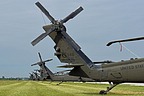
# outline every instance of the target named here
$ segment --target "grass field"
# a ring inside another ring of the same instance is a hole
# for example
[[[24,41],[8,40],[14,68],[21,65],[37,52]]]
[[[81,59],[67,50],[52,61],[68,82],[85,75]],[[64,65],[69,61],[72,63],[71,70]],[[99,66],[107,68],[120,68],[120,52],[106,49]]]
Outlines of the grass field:
[[[45,81],[46,82],[38,81],[14,81],[4,80],[6,81],[1,80],[0,83],[0,96],[102,96],[98,94],[100,90],[107,89],[105,88],[110,85],[105,84],[101,84],[85,83],[75,83],[71,82],[71,83],[66,82],[61,84],[62,85],[55,85],[59,82],[52,82],[52,83]],[[107,94],[107,96],[140,96],[144,96],[144,86],[140,86],[124,85],[119,85],[116,87]]]

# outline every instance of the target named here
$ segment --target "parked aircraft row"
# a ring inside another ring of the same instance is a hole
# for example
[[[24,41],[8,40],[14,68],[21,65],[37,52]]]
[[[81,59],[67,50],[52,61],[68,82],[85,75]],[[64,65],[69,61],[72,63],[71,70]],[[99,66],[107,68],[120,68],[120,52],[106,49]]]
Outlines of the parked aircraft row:
[[[42,78],[48,79],[46,78],[50,77],[53,82],[59,80],[63,82],[64,81],[80,81],[84,79],[82,78],[90,78],[85,81],[87,81],[88,80],[98,82],[109,82],[110,86],[106,90],[102,90],[98,93],[102,94],[106,94],[112,89],[119,84],[124,83],[144,83],[144,58],[140,58],[123,61],[115,62],[110,61],[94,62],[87,57],[82,51],[80,46],[70,37],[66,31],[65,23],[79,14],[83,9],[84,8],[80,7],[63,19],[62,19],[59,21],[52,17],[48,11],[38,2],[36,2],[37,7],[46,15],[51,22],[53,24],[43,26],[43,28],[45,32],[43,33],[33,41],[32,40],[32,45],[36,45],[38,43],[47,36],[50,36],[53,41],[54,41],[55,45],[54,47],[55,51],[55,55],[62,63],[67,64],[59,67],[69,68],[73,68],[68,74],[56,77],[53,74],[45,65],[46,61],[42,61],[40,54],[39,53],[40,60],[41,61],[33,65],[39,65],[42,70],[43,68],[43,72]],[[113,43],[119,42],[121,41],[113,41],[107,44],[110,45]],[[45,74],[48,72],[50,72],[49,74]]]
[[[71,76],[67,73],[72,70],[66,70],[55,73],[54,73],[45,65],[47,61],[48,62],[52,60],[53,59],[50,59],[43,61],[40,53],[38,53],[39,55],[40,61],[36,63],[31,65],[32,66],[37,65],[41,68],[38,70],[34,70],[37,72],[32,72],[35,74],[30,74],[31,81],[32,80],[43,80],[56,81],[60,81],[60,83],[58,85],[62,83],[63,82],[69,82],[67,81],[74,82],[92,82],[96,81],[89,78],[86,78],[78,76]]]

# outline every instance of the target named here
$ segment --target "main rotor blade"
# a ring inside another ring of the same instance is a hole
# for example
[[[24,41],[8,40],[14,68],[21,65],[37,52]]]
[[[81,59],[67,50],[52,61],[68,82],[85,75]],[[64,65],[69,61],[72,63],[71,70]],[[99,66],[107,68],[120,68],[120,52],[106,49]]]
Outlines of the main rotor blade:
[[[66,23],[68,20],[73,18],[83,10],[83,9],[84,8],[80,7],[77,9],[65,18],[62,20],[61,19],[61,23]]]
[[[61,32],[64,37],[64,38],[71,46],[77,50],[77,51],[81,49],[79,45],[68,35],[65,31],[63,31]]]
[[[113,63],[113,61],[111,61],[107,60],[109,61],[105,61],[93,62],[94,64],[105,63]]]
[[[38,2],[35,3],[39,8],[48,18],[54,25],[55,21],[55,20],[44,7]]]
[[[121,42],[133,41],[140,40],[144,39],[144,37],[140,37],[136,38],[132,38],[123,40],[118,40],[109,42],[107,45],[108,46],[109,46],[114,43]]]

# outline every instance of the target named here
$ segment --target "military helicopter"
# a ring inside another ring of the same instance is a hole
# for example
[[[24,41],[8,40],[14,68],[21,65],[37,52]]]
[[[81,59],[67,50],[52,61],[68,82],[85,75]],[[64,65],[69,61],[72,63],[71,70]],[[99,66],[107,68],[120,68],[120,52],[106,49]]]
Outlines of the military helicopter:
[[[32,73],[28,73],[30,74],[29,79],[30,80],[34,80],[35,78],[34,79],[34,74]]]
[[[64,82],[70,81],[79,82],[93,82],[95,81],[89,78],[84,78],[77,76],[69,76],[68,74],[64,74],[64,72],[65,72],[69,73],[67,72],[71,70],[66,70],[59,72],[55,73],[55,74],[51,72],[53,71],[49,71],[51,70],[47,67],[46,67],[45,63],[52,60],[53,59],[50,59],[43,61],[41,56],[40,53],[38,53],[40,60],[41,61],[34,64],[33,64],[30,66],[39,65],[40,67],[41,72],[40,70],[41,76],[40,74],[41,78],[40,76],[41,79],[39,80],[45,80],[58,81],[62,81],[58,84],[56,85],[58,85]],[[58,74],[63,73],[60,75]]]
[[[30,74],[32,78],[30,79],[35,80],[39,81],[40,79],[39,73],[37,73],[41,70],[36,69],[31,73]]]
[[[119,84],[124,83],[144,83],[144,58],[137,59],[133,59],[124,61],[123,60],[118,62],[93,62],[82,52],[81,48],[66,32],[66,28],[64,25],[68,20],[73,18],[74,17],[84,9],[81,7],[77,9],[77,10],[73,12],[65,18],[59,21],[55,20],[43,6],[38,2],[36,4],[41,10],[48,18],[52,23],[53,24],[43,26],[43,29],[46,31],[32,42],[32,45],[36,45],[36,44],[47,36],[50,36],[56,45],[55,44],[54,48],[56,52],[55,54],[62,63],[69,63],[60,67],[72,67],[74,68],[70,71],[69,75],[85,77],[88,77],[93,79],[97,81],[98,82],[109,82],[110,86],[106,90],[102,90],[98,93],[101,94],[106,94],[112,89]]]
[[[50,61],[54,59],[51,59],[50,57],[50,59],[43,61],[41,56],[39,52],[38,54],[40,59],[40,61],[36,63],[31,65],[31,66],[38,65],[40,66],[40,71],[39,69],[40,75],[40,80],[46,80],[49,76],[47,72],[47,66],[46,68],[45,63]]]

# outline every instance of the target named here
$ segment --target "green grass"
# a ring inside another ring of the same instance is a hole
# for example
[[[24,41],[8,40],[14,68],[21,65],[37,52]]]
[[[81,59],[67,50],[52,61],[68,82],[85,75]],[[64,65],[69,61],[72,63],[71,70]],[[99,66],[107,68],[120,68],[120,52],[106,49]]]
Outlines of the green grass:
[[[0,80],[0,96],[102,96],[98,94],[100,90],[103,90],[110,85],[105,84],[101,84],[87,83],[79,83],[67,82],[60,84],[62,85],[58,85],[57,86],[58,82],[52,82],[52,83],[45,81],[46,82],[38,81],[10,81],[8,80],[4,81]],[[107,94],[107,96],[140,96],[144,96],[144,86],[139,86],[123,85],[119,85],[116,87]]]

